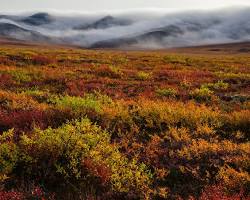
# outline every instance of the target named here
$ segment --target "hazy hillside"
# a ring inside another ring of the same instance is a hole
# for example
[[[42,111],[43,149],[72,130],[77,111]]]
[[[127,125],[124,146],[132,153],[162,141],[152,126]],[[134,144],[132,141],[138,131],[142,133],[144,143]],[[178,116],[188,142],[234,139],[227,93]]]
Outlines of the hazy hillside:
[[[38,41],[43,35],[43,41],[46,37],[50,42],[77,45],[84,47],[101,48],[118,48],[149,49],[161,49],[173,47],[194,46],[199,45],[248,41],[250,40],[250,8],[232,8],[223,10],[209,11],[195,11],[172,13],[164,12],[156,13],[147,11],[138,13],[135,11],[131,12],[109,13],[108,15],[100,14],[72,14],[68,15],[52,13],[37,13],[29,15],[0,15],[0,21],[1,29],[0,36],[4,36],[8,35],[13,38],[18,39],[23,39],[29,41],[35,40],[34,31],[38,37]],[[20,29],[4,27],[7,24],[18,27]]]

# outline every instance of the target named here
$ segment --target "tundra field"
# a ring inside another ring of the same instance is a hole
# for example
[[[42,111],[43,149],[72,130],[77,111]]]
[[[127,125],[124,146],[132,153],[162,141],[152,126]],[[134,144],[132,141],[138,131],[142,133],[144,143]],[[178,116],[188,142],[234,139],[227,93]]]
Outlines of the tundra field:
[[[147,199],[194,200],[249,200],[250,180],[250,44],[221,45],[160,51],[138,51],[88,50],[71,47],[36,45],[1,40],[0,53],[0,200],[22,200],[26,199],[49,200],[57,199],[74,200],[80,199],[93,200]]]

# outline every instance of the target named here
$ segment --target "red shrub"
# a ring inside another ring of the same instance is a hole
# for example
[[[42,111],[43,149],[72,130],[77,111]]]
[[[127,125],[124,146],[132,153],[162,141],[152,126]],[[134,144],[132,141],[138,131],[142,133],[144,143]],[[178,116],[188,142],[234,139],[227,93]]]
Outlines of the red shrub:
[[[53,63],[53,60],[50,58],[43,56],[33,56],[32,61],[33,64],[38,65],[47,65]]]
[[[0,56],[0,64],[5,65],[9,65],[13,63],[14,62],[10,61],[7,57]]]
[[[8,74],[0,74],[0,87],[9,87],[13,85],[13,83],[12,76]]]
[[[13,192],[15,191],[10,192],[0,191],[0,200],[23,200],[25,199],[23,194],[19,192]]]
[[[198,199],[201,200],[250,200],[250,197],[244,197],[243,192],[242,190],[240,193],[232,195],[226,195],[224,191],[222,186],[212,186],[205,188],[205,189],[201,195],[202,196]]]
[[[83,96],[85,91],[85,84],[84,80],[77,80],[75,81],[70,81],[66,83],[66,93],[73,96]]]
[[[188,81],[197,83],[212,82],[215,78],[215,77],[211,72],[205,71],[193,70],[195,71],[188,70],[190,71],[184,70],[160,70],[162,71],[157,71],[154,76],[157,81],[162,81],[167,80],[169,84],[172,83],[178,83],[184,80],[188,80]]]
[[[94,79],[90,81],[86,81],[79,79],[78,80],[72,81],[67,82],[66,85],[66,93],[70,95],[77,96],[83,96],[85,92],[86,93],[90,93],[94,91],[102,91],[102,93],[106,93],[104,92],[106,88],[105,86],[105,82],[101,79],[97,80],[98,79]]]
[[[18,131],[27,131],[31,130],[34,124],[33,123],[42,128],[44,128],[46,124],[46,116],[44,112],[43,111],[35,110],[31,110],[29,111],[12,111],[9,113],[1,111],[0,112],[0,128],[3,131],[13,128],[17,130]]]
[[[7,112],[2,110],[0,110],[0,132],[3,131],[13,128],[17,131],[15,132],[29,131],[33,129],[34,125],[38,126],[39,128],[44,129],[48,127],[49,126],[53,127],[57,127],[64,123],[68,120],[72,119],[72,117],[70,113],[57,110],[50,110],[46,111],[36,110],[29,110],[25,111],[23,110]]]
[[[110,179],[111,173],[110,169],[108,167],[101,163],[95,163],[90,159],[85,159],[82,164],[83,166],[92,176],[97,178],[97,182],[101,181],[100,182],[100,184],[104,186],[105,185],[107,184]]]
[[[40,198],[44,198],[42,197],[46,194],[45,193],[41,187],[35,187],[32,191],[31,193],[33,197]]]

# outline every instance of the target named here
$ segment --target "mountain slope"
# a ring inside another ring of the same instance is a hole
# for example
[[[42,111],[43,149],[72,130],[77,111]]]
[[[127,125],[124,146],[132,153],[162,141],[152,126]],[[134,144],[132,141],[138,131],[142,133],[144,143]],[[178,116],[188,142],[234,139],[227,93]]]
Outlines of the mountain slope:
[[[0,23],[0,36],[9,37],[16,39],[24,40],[37,41],[50,41],[50,38],[41,34],[38,32],[26,29],[13,24],[7,23]]]
[[[54,21],[53,17],[51,16],[47,13],[36,13],[36,14],[29,16],[26,18],[22,20],[21,21],[27,24],[35,26],[39,26],[43,25],[48,24]]]
[[[140,49],[160,49],[176,47],[185,47],[201,45],[208,45],[222,43],[230,43],[250,41],[250,8],[230,9],[223,9],[219,11],[210,11],[170,13],[165,13],[157,14],[152,11],[143,13],[141,12],[108,13],[111,15],[89,14],[78,14],[66,15],[52,14],[41,12],[32,15],[28,14],[10,15],[6,14],[0,15],[0,22],[1,26],[0,35],[24,40],[35,41],[44,41],[48,43],[57,43],[71,45],[75,45],[87,48],[117,48]]]
[[[90,46],[90,48],[116,48],[127,47],[131,46],[136,45],[139,43],[145,43],[150,42],[159,43],[163,42],[164,39],[168,37],[178,37],[176,36],[181,35],[184,33],[182,29],[176,26],[172,25],[166,27],[152,30],[148,32],[138,35],[130,37],[119,38],[115,39],[108,40],[97,42]]]
[[[98,20],[91,24],[81,25],[83,26],[78,26],[73,29],[77,30],[81,30],[96,29],[106,29],[111,27],[120,26],[126,26],[131,24],[132,22],[130,20],[120,19],[110,16],[105,16],[107,17],[104,17],[99,20]]]

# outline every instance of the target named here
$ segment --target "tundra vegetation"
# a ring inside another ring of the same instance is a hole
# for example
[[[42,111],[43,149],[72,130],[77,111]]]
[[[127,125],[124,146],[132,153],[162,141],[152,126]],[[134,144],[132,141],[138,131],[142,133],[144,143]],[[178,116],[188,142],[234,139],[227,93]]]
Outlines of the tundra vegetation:
[[[83,50],[71,48],[35,46],[14,46],[2,45],[0,49],[0,200],[49,199],[147,199],[232,200],[249,199],[250,183],[250,67],[250,54],[188,54],[159,51],[146,52],[124,51]]]

